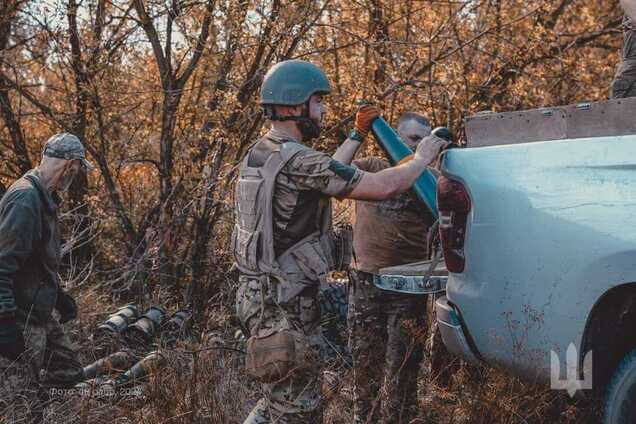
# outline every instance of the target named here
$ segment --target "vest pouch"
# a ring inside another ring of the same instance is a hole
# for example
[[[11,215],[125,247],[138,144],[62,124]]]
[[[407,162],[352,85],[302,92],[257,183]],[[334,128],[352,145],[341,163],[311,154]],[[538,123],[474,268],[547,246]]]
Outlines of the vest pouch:
[[[319,240],[321,249],[323,253],[322,257],[326,260],[328,272],[334,270],[341,270],[338,268],[337,253],[336,238],[335,234],[331,231],[327,234],[321,235]]]
[[[234,257],[239,267],[245,270],[249,270],[254,271],[258,270],[259,246],[260,232],[256,231],[252,232],[243,230],[240,226],[235,226],[232,238],[232,250],[234,254]]]
[[[253,377],[264,383],[273,383],[289,377],[292,372],[305,369],[311,365],[310,356],[310,350],[307,342],[300,332],[284,329],[261,329],[257,335],[248,338],[247,345],[246,370]]]
[[[349,269],[353,255],[353,230],[351,226],[347,224],[335,228],[333,233],[334,251],[334,255],[335,262],[334,269],[338,271],[345,271]]]
[[[264,181],[261,176],[259,171],[255,169],[249,169],[242,172],[236,187],[236,210],[239,226],[245,230],[252,231],[256,229],[259,213],[262,203],[259,194]]]
[[[290,253],[295,260],[298,267],[308,279],[313,282],[326,282],[327,277],[330,270],[329,264],[330,262],[327,258],[321,243],[320,239],[311,239],[304,243],[290,249]]]
[[[330,269],[319,240],[317,237],[313,236],[294,245],[276,259],[279,266],[280,276],[275,283],[276,297],[276,301],[281,304],[286,303],[299,294],[308,287],[313,286],[317,287],[322,282],[326,282],[327,276]]]

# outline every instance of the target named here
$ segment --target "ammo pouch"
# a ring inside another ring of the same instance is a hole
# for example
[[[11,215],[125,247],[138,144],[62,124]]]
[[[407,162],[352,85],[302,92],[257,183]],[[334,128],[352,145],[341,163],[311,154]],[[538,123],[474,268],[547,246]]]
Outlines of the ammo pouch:
[[[249,374],[263,383],[272,383],[283,380],[289,376],[290,372],[309,368],[311,364],[310,351],[309,346],[304,337],[297,331],[285,329],[263,329],[258,331],[257,335],[250,337],[247,342],[247,348],[246,369]]]
[[[350,224],[346,224],[335,227],[333,236],[334,244],[333,252],[334,260],[334,271],[347,271],[352,261],[353,251],[353,230]]]
[[[333,259],[331,247],[333,240],[329,237],[316,234],[309,236],[292,246],[277,259],[279,266],[280,275],[275,284],[276,302],[281,303],[286,303],[308,287],[313,286],[318,287],[320,283],[326,283],[329,272],[333,269]]]
[[[245,270],[259,270],[259,247],[261,240],[261,229],[258,225],[260,216],[262,214],[263,202],[260,195],[264,182],[259,169],[248,168],[241,171],[240,179],[236,189],[236,209],[238,216],[238,223],[235,225],[232,236],[231,248],[239,268]]]

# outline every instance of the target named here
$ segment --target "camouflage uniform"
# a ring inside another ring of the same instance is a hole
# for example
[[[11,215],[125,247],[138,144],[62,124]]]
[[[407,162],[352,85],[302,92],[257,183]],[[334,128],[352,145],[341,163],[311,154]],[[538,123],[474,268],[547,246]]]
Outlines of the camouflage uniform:
[[[415,330],[425,328],[426,296],[417,296],[383,291],[374,286],[370,275],[357,271],[352,271],[351,276],[352,290],[350,307],[351,311],[351,352],[353,357],[354,375],[354,423],[408,423],[415,413],[418,371],[423,358],[422,342],[406,332],[407,327]]]
[[[309,246],[303,242],[319,233],[323,235],[331,223],[329,196],[346,196],[355,186],[363,175],[360,171],[333,160],[325,154],[310,149],[295,147],[298,151],[276,174],[273,197],[271,201],[271,222],[273,234],[273,253],[280,268],[295,265],[295,280],[287,280],[278,273],[250,272],[247,257],[253,251],[249,245],[253,234],[259,234],[262,239],[268,237],[258,230],[241,241],[240,234],[247,231],[235,227],[234,246],[235,257],[242,272],[240,288],[237,293],[237,315],[251,336],[261,331],[286,329],[296,331],[310,347],[313,366],[295,372],[287,378],[272,384],[263,384],[263,395],[245,422],[250,423],[314,423],[322,420],[320,379],[325,348],[320,321],[320,307],[318,301],[319,284],[325,281],[332,258],[327,258],[318,245]],[[242,168],[259,169],[266,163],[271,153],[269,149],[277,149],[286,144],[296,142],[271,132],[251,150]],[[237,227],[241,220],[250,220],[249,209],[259,205],[249,205],[244,197],[250,189],[249,185],[241,186],[240,178],[237,187]],[[265,245],[255,250],[263,252],[269,248]],[[240,217],[241,211],[248,214],[244,219]],[[260,278],[264,275],[272,278]]]
[[[611,97],[615,98],[636,97],[636,24],[626,16],[624,20],[624,39],[622,51],[622,58],[611,86]]]
[[[348,285],[343,282],[332,282],[321,284],[319,292],[319,300],[324,339],[328,345],[327,356],[331,365],[350,367],[351,363],[347,346],[348,318]]]
[[[275,384],[263,384],[263,397],[245,421],[247,423],[270,423],[274,417],[283,423],[293,423],[320,422],[320,406],[321,397],[320,388],[321,359],[325,349],[320,323],[320,311],[315,293],[310,289],[283,304],[277,304],[267,289],[256,280],[242,279],[242,283],[237,293],[237,313],[250,334],[256,334],[258,330],[288,328],[302,331],[315,354],[314,367],[297,372],[293,377]],[[262,294],[265,298],[264,308],[262,304]]]
[[[421,340],[408,334],[407,327],[415,331],[425,328],[427,297],[422,295],[412,295],[381,290],[373,285],[373,276],[380,268],[425,260],[428,256],[426,242],[428,230],[433,222],[432,216],[422,208],[411,193],[405,193],[392,199],[378,202],[356,202],[356,220],[354,224],[354,269],[351,273],[350,310],[350,344],[354,369],[354,422],[359,423],[407,423],[415,414],[417,390],[417,376],[423,357],[423,348]],[[364,171],[377,172],[390,166],[387,162],[378,158],[366,158],[354,161],[354,165]]]
[[[77,358],[76,350],[60,324],[55,317],[51,317],[44,323],[26,325],[26,319],[18,319],[18,329],[24,334],[25,342],[25,352],[18,360],[13,361],[0,356],[0,416],[11,418],[10,422],[16,422],[22,419],[26,420],[40,413],[43,405],[37,394],[47,396],[43,391],[53,388],[70,388],[83,379],[83,371],[80,363]]]

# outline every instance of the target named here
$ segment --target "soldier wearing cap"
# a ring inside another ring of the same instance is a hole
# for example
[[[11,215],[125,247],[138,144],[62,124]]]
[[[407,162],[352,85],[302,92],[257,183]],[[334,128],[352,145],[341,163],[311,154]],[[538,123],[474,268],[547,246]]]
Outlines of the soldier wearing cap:
[[[320,325],[319,287],[331,269],[338,268],[331,228],[331,197],[376,200],[382,200],[407,191],[437,155],[446,142],[434,137],[422,144],[410,162],[375,173],[362,171],[349,165],[379,112],[374,106],[362,106],[356,115],[355,129],[332,157],[312,149],[303,144],[320,135],[326,108],[322,98],[330,92],[329,80],[321,69],[307,61],[291,60],[274,65],[266,74],[261,89],[261,103],[272,128],[249,150],[240,167],[235,194],[236,219],[231,248],[240,274],[237,296],[237,315],[248,334],[246,366],[248,372],[263,383],[262,396],[244,423],[322,423],[320,382],[325,345]]]
[[[61,243],[58,217],[59,195],[68,189],[77,174],[93,168],[86,159],[84,147],[78,138],[72,134],[64,133],[51,137],[45,145],[40,165],[10,186],[0,201],[0,376],[0,409],[11,421],[28,418],[29,406],[21,403],[33,402],[33,395],[44,388],[71,387],[83,378],[83,371],[71,342],[61,324],[77,317],[77,307],[72,297],[62,290],[58,274],[61,252]],[[58,311],[59,321],[53,313],[54,308]]]

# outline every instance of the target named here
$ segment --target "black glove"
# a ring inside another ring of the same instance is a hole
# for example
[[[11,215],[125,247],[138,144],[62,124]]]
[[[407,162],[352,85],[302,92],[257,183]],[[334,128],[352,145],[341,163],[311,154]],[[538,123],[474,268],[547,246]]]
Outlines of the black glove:
[[[14,319],[13,319],[0,322],[0,355],[13,361],[17,359],[25,350],[25,341],[22,332],[18,329]]]
[[[78,314],[78,308],[76,303],[73,297],[61,290],[58,293],[56,308],[60,315],[60,323],[63,324],[67,322],[71,321],[77,318]]]
[[[451,143],[454,143],[454,141],[451,133],[448,128],[444,127],[437,127],[430,133],[432,134],[447,141]]]

